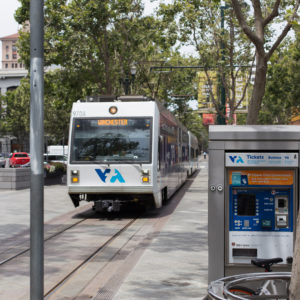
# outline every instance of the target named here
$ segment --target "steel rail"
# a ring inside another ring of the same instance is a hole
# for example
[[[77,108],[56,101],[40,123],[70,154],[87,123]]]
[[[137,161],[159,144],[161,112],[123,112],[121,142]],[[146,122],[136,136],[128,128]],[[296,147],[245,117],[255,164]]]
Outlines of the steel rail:
[[[103,244],[99,247],[96,250],[80,263],[70,272],[66,275],[57,283],[45,293],[44,292],[44,297],[48,297],[50,296],[69,279],[70,279],[75,272],[85,265],[102,250],[112,242],[122,233],[138,219],[139,218],[135,218],[131,220],[124,226],[119,230]]]
[[[89,218],[85,218],[73,224],[68,226],[63,229],[58,231],[44,239],[44,243],[45,242],[61,234],[70,229],[83,222],[87,220]],[[29,251],[30,251],[30,247],[27,247],[27,248],[8,258],[4,260],[0,261],[0,266],[1,266],[14,259],[24,254]],[[13,249],[15,248],[11,248],[9,249]]]

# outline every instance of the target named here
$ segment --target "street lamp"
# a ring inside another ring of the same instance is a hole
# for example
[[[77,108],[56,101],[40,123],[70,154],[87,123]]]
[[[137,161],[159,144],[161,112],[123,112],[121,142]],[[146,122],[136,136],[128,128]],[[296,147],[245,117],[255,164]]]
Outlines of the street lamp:
[[[226,112],[226,97],[224,84],[223,79],[224,75],[224,71],[221,72],[223,73],[219,75],[220,77],[220,97],[221,102],[219,108],[219,110],[222,112],[218,114],[217,119],[217,124],[224,125],[226,124],[225,116]],[[220,8],[221,16],[221,37],[222,35],[221,44],[221,55],[222,63],[224,62],[225,58],[224,52],[225,48],[224,43],[224,10],[230,6],[226,5],[222,0]]]
[[[130,69],[130,75],[127,71],[125,79],[120,79],[120,83],[123,84],[125,95],[129,95],[129,88],[132,83],[133,86],[134,82],[137,69],[133,64]]]

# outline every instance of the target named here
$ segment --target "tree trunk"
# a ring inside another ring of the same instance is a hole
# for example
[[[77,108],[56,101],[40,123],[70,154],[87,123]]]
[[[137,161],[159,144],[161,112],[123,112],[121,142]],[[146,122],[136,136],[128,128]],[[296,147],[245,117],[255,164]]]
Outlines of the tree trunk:
[[[297,231],[294,250],[293,263],[292,270],[291,283],[289,288],[290,292],[289,299],[291,300],[295,300],[299,299],[300,291],[300,281],[298,280],[300,277],[300,226],[300,219],[299,214],[300,216],[300,210],[298,214],[296,233]]]
[[[258,53],[256,59],[256,64],[255,79],[253,91],[251,97],[251,98],[248,109],[247,124],[249,125],[253,125],[257,124],[258,120],[258,115],[261,107],[262,101],[265,91],[266,81],[267,67],[267,63],[264,57],[261,57]]]

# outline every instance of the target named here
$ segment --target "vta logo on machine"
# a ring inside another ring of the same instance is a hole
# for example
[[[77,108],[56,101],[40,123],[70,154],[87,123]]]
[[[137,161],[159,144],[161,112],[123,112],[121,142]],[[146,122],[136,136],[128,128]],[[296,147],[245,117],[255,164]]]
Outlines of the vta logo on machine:
[[[243,165],[244,162],[241,156],[229,156],[229,157],[233,163],[242,163]]]
[[[118,180],[121,183],[125,183],[125,181],[119,170],[115,169],[114,168],[115,174],[110,178],[110,182],[113,183],[114,183]],[[95,169],[95,170],[102,181],[102,182],[106,183],[107,175],[111,173],[111,169],[106,169],[103,171],[100,169]]]

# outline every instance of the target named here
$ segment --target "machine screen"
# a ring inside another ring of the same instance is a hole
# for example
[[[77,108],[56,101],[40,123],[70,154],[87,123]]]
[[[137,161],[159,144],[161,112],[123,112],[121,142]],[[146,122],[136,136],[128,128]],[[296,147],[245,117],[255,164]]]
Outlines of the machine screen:
[[[255,194],[238,194],[237,197],[237,215],[240,216],[255,216],[256,214],[256,198]]]
[[[286,203],[285,199],[278,199],[278,207],[280,208],[284,208],[286,206],[285,201]]]

